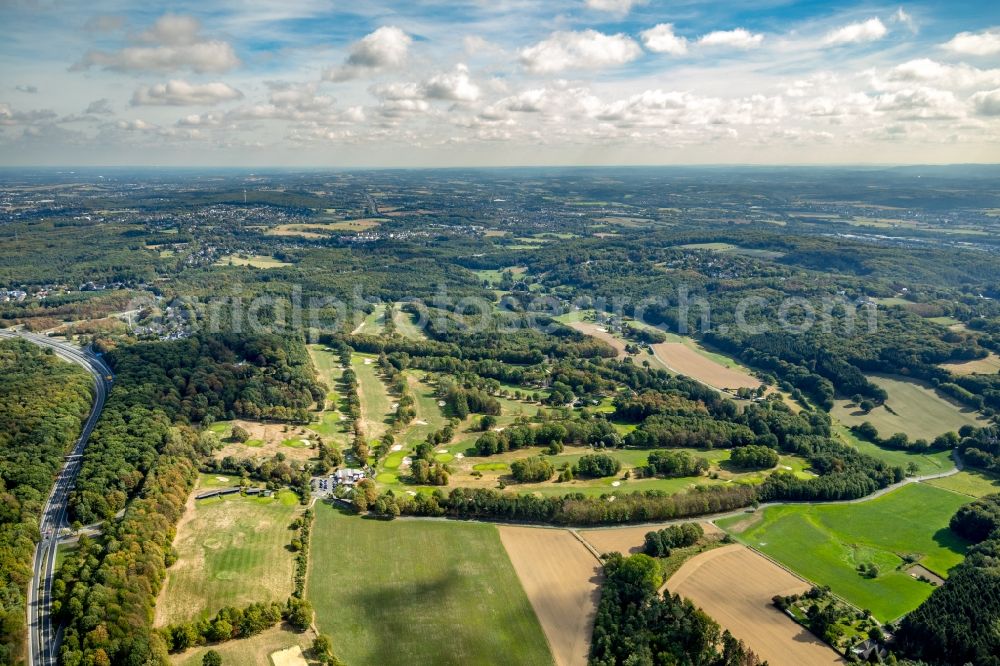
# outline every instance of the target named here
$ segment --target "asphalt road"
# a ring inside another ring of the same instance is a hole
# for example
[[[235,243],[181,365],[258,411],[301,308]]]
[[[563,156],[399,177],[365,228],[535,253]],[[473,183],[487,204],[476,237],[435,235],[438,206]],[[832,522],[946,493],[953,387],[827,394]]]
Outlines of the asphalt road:
[[[53,666],[57,664],[59,631],[51,619],[51,590],[57,551],[60,540],[60,531],[69,527],[67,520],[67,502],[82,463],[82,456],[89,438],[101,413],[111,382],[105,379],[113,373],[102,360],[90,352],[60,341],[31,333],[0,330],[0,338],[20,337],[40,346],[50,348],[64,360],[81,365],[93,375],[95,383],[94,401],[92,409],[79,438],[57,478],[43,510],[40,523],[41,541],[37,544],[33,562],[33,577],[29,587],[27,600],[29,641],[28,650],[28,663],[32,666]]]

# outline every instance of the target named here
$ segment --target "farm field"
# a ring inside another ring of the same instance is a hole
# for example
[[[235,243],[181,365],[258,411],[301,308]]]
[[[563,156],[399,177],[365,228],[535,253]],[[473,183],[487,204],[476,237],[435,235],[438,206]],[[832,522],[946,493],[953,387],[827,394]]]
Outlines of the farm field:
[[[605,328],[593,322],[581,321],[573,321],[567,324],[572,328],[606,343],[617,351],[617,359],[624,359],[627,355],[625,348],[626,344],[623,339],[611,333]]]
[[[864,414],[848,400],[836,400],[831,415],[848,426],[856,425],[868,420],[876,427],[881,437],[887,437],[898,432],[906,433],[911,439],[921,438],[930,439],[949,431],[957,431],[961,426],[969,424],[981,427],[987,422],[981,416],[937,392],[928,385],[914,381],[881,375],[870,375],[868,379],[888,392],[886,404],[895,413],[891,413],[885,406],[878,406],[870,414]]]
[[[625,555],[633,554],[641,551],[644,544],[644,538],[646,533],[666,527],[671,523],[614,528],[577,529],[579,535],[600,553],[619,552]],[[711,523],[703,522],[700,524],[706,535],[722,535],[723,531]]]
[[[542,627],[557,666],[586,666],[590,642],[600,591],[601,565],[593,554],[568,530],[506,526],[498,526],[500,537]]]
[[[1000,492],[1000,477],[980,470],[967,469],[951,476],[928,480],[924,482],[929,485],[978,498],[987,495]]]
[[[375,358],[369,355],[352,354],[352,366],[357,376],[361,407],[361,415],[360,419],[365,435],[368,440],[376,439],[386,432],[388,428],[387,420],[391,413],[391,402],[386,386],[377,373]]]
[[[228,255],[219,259],[215,264],[217,266],[248,266],[261,269],[267,269],[284,267],[293,265],[268,256],[251,256],[243,257],[236,255]]]
[[[995,374],[1000,371],[1000,356],[991,351],[988,356],[982,359],[978,359],[966,361],[940,364],[941,367],[956,375],[979,374]]]
[[[300,511],[297,496],[290,491],[281,491],[271,498],[234,495],[195,501],[194,496],[208,487],[235,485],[231,477],[224,483],[214,477],[203,475],[206,483],[199,482],[188,501],[184,515],[178,525],[174,543],[178,556],[177,560],[168,570],[168,576],[157,603],[155,624],[159,626],[209,615],[228,605],[241,606],[257,601],[283,601],[292,592],[294,555],[286,548],[294,533],[287,527]]]
[[[666,590],[690,599],[723,627],[747,643],[756,654],[772,666],[819,666],[845,663],[833,650],[772,605],[772,596],[801,593],[809,589],[810,585],[756,553],[739,544],[731,544],[697,555],[686,562],[666,582]]]
[[[671,371],[691,377],[718,389],[734,389],[742,387],[754,389],[761,385],[760,381],[734,361],[727,359],[723,362],[718,354],[709,355],[694,348],[694,341],[689,342],[666,342],[652,345],[655,354]]]
[[[417,520],[378,521],[345,514],[327,504],[318,504],[311,542],[311,562],[306,596],[315,606],[318,630],[330,635],[338,655],[348,664],[408,665],[413,664],[493,664],[501,654],[511,663],[531,665],[553,663],[542,630],[500,540],[496,527],[491,524]]]
[[[870,610],[879,621],[891,621],[912,610],[931,594],[933,587],[916,579],[903,570],[903,556],[912,556],[924,567],[942,577],[963,558],[967,544],[948,530],[948,522],[958,508],[969,501],[968,497],[915,482],[871,501],[840,504],[787,505],[767,508],[754,516],[737,516],[716,522],[740,540],[780,562],[810,581],[830,586],[833,592],[860,608]],[[873,580],[862,577],[855,568],[861,563],[875,563],[881,572]]]
[[[297,632],[287,627],[279,626],[264,631],[257,635],[246,639],[233,640],[218,644],[190,649],[182,653],[170,655],[170,663],[174,666],[201,666],[204,655],[210,650],[215,650],[222,658],[222,663],[243,666],[277,666],[269,655],[297,645],[307,656],[316,634],[310,630],[302,633]],[[306,660],[310,664],[318,664],[318,662]]]

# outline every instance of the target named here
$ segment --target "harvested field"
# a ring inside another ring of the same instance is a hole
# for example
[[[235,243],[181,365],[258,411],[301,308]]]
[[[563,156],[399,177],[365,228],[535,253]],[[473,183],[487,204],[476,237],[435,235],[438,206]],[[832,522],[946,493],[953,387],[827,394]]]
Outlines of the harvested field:
[[[627,527],[578,530],[578,534],[594,547],[598,552],[605,553],[616,551],[626,555],[633,554],[641,551],[644,543],[644,538],[646,533],[667,527],[669,523],[657,525],[647,525]],[[710,523],[704,522],[700,524],[706,535],[723,535],[722,530]]]
[[[279,268],[293,265],[269,256],[249,256],[227,255],[216,261],[214,265],[219,266],[248,266],[262,269]]]
[[[761,659],[768,661],[771,666],[818,666],[846,663],[833,650],[771,604],[772,596],[801,593],[809,589],[810,585],[758,554],[739,544],[732,544],[699,555],[686,562],[666,583],[667,589],[691,600],[736,637],[746,642]]]
[[[506,526],[498,526],[500,537],[547,638],[555,663],[559,666],[584,666],[587,662],[595,614],[600,595],[601,566],[593,554],[568,530]]]
[[[995,374],[1000,371],[1000,356],[992,352],[985,358],[966,361],[940,364],[940,367],[956,375],[981,374]]]
[[[622,359],[627,356],[625,349],[626,343],[620,338],[612,334],[607,329],[592,322],[577,321],[566,324],[570,327],[581,332],[604,342],[615,349],[618,353],[617,358]]]
[[[666,342],[652,345],[655,355],[674,372],[688,376],[718,389],[736,389],[742,387],[754,389],[761,385],[760,381],[748,373],[738,368],[735,363],[730,367],[699,353],[686,344],[677,342]]]

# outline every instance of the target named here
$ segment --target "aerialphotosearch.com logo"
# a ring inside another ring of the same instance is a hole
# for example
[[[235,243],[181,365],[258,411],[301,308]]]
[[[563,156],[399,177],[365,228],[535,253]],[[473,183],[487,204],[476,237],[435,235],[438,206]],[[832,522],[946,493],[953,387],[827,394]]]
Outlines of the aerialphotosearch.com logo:
[[[795,295],[772,300],[757,294],[734,300],[693,293],[686,285],[680,285],[672,296],[649,297],[635,302],[623,297],[580,296],[570,299],[514,291],[496,300],[475,296],[451,296],[446,286],[440,285],[429,298],[405,298],[392,302],[366,296],[360,286],[346,299],[328,295],[305,294],[301,285],[292,285],[286,294],[246,294],[240,291],[208,298],[178,297],[169,300],[145,294],[129,303],[128,322],[133,334],[160,338],[183,337],[196,333],[298,334],[315,343],[322,334],[362,333],[373,329],[364,325],[366,318],[381,319],[387,304],[409,319],[408,329],[460,330],[470,334],[487,332],[508,333],[527,328],[550,334],[562,326],[557,318],[576,311],[594,311],[594,318],[615,330],[625,324],[683,335],[737,332],[750,335],[777,333],[804,334],[818,327],[821,332],[845,336],[878,332],[878,309],[871,299],[849,299],[841,294],[807,298]]]

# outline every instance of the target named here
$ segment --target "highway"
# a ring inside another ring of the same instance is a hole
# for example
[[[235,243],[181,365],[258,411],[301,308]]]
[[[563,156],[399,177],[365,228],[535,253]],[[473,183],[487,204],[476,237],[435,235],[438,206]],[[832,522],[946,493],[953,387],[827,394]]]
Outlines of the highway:
[[[81,365],[93,375],[95,383],[94,403],[77,443],[66,457],[66,462],[56,479],[41,516],[40,525],[41,541],[37,544],[33,562],[33,577],[28,590],[27,601],[29,642],[28,647],[28,663],[32,666],[56,666],[58,658],[58,627],[54,626],[50,613],[52,583],[61,530],[69,527],[67,520],[67,502],[82,463],[82,456],[90,436],[102,411],[111,383],[107,378],[113,374],[102,360],[88,350],[82,350],[70,344],[35,334],[19,331],[0,330],[0,338],[20,337],[37,345],[51,349],[64,360]]]

